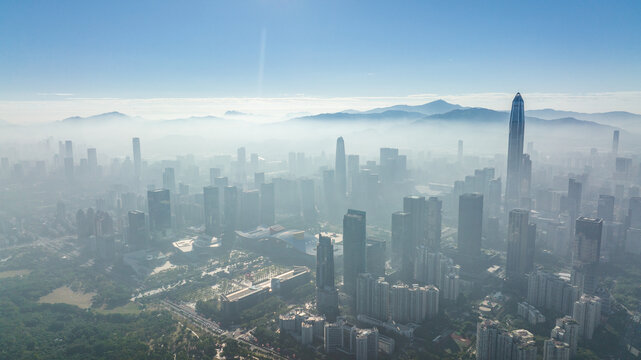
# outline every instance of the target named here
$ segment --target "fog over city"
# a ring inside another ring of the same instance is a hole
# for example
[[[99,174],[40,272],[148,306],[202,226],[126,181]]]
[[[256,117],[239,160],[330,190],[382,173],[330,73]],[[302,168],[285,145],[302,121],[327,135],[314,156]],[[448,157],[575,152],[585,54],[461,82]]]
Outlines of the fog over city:
[[[572,2],[558,4],[306,1],[76,3],[28,1],[0,4],[0,144],[0,359],[411,359],[548,360],[641,358],[641,94],[639,2],[621,2],[616,4]]]

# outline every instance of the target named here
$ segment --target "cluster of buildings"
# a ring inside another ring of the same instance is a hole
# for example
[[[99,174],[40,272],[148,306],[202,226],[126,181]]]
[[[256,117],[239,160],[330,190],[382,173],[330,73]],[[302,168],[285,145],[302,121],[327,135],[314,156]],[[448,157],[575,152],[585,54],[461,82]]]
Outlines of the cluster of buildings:
[[[401,324],[412,323],[419,324],[426,320],[437,316],[439,303],[439,289],[433,285],[421,286],[414,284],[410,286],[401,282],[391,286],[383,277],[377,278],[368,273],[363,273],[358,276],[357,282],[356,305],[356,313],[366,315],[384,322],[390,320]]]
[[[537,349],[533,334],[526,330],[521,329],[510,331],[503,329],[498,321],[488,320],[483,320],[477,324],[476,360],[492,360],[496,359],[515,360],[537,360]]]
[[[529,324],[535,325],[540,323],[544,323],[546,320],[545,316],[537,309],[533,306],[525,302],[521,302],[517,304],[517,314],[521,317],[527,320]]]
[[[390,355],[394,351],[395,341],[391,338],[381,335],[376,328],[367,329],[359,328],[349,323],[342,317],[337,318],[336,322],[327,322],[323,316],[314,316],[300,309],[295,309],[290,312],[279,317],[279,328],[281,332],[286,332],[291,335],[304,345],[311,345],[315,343],[322,343],[325,352],[329,354],[342,353],[346,355],[353,355],[358,360],[366,360],[377,359],[379,351]]]

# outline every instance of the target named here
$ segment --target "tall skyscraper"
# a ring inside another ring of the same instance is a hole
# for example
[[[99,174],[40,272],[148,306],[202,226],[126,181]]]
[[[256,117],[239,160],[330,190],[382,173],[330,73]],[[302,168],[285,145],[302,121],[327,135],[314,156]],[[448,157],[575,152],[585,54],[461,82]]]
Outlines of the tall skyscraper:
[[[246,179],[246,151],[245,147],[241,147],[237,149],[237,181],[242,184],[244,184]]]
[[[567,207],[569,218],[569,223],[570,237],[573,238],[575,231],[575,220],[579,217],[580,213],[581,206],[582,188],[582,184],[575,179],[571,177],[568,181]]]
[[[480,255],[481,251],[482,227],[483,195],[476,193],[467,193],[459,197],[458,239],[458,251],[462,254],[471,257],[476,257]]]
[[[385,276],[386,249],[385,241],[371,238],[367,239],[366,252],[366,271],[371,274],[375,276]]]
[[[223,214],[224,218],[223,225],[223,242],[230,246],[235,240],[235,231],[238,225],[238,192],[236,186],[228,186],[224,188],[224,210]]]
[[[612,152],[615,156],[616,155],[618,154],[619,142],[619,137],[620,133],[619,130],[614,130],[613,134],[612,147]]]
[[[301,196],[301,200],[302,212],[304,220],[307,224],[311,224],[316,222],[316,218],[317,212],[316,207],[315,192],[314,179],[301,179],[300,182]]]
[[[149,227],[152,233],[161,232],[171,228],[171,215],[170,194],[168,189],[158,189],[147,191],[149,215]]]
[[[264,183],[260,185],[260,224],[270,226],[275,224],[275,200],[274,183]]]
[[[426,205],[425,198],[421,196],[406,196],[403,200],[403,211],[409,214],[410,222],[409,242],[405,243],[404,252],[408,257],[403,256],[403,263],[401,276],[404,281],[410,282],[413,280],[415,257],[418,247],[424,244],[425,239],[426,219]]]
[[[614,208],[615,200],[614,196],[608,195],[599,195],[597,207],[597,217],[602,219],[605,221],[614,221]]]
[[[253,230],[259,225],[260,219],[260,194],[258,190],[248,190],[241,192],[240,200],[240,228],[244,230]]]
[[[392,214],[391,236],[392,248],[392,265],[397,268],[402,266],[405,258],[414,255],[410,252],[406,252],[405,248],[408,247],[411,242],[410,229],[410,214],[402,211],[399,211]],[[409,269],[405,270],[409,272]]]
[[[221,230],[220,221],[220,202],[219,195],[220,193],[218,188],[213,186],[205,186],[203,189],[204,205],[203,207],[204,209],[205,227],[207,234],[212,235],[218,236]]]
[[[141,155],[140,140],[137,136],[132,139],[133,150],[134,168],[134,169],[136,180],[137,181],[139,181],[141,176]]]
[[[338,294],[335,285],[334,254],[334,248],[330,237],[326,237],[319,234],[319,242],[317,246],[316,283],[318,312],[326,316],[331,322],[338,314]]]
[[[354,188],[357,183],[360,170],[360,160],[359,155],[348,155],[347,160],[347,179],[348,183],[347,187],[348,192],[350,195],[354,193]]]
[[[435,197],[430,197],[426,202],[426,215],[427,219],[426,224],[426,234],[425,238],[426,246],[430,249],[436,251],[440,249],[442,226],[442,201]]]
[[[599,263],[603,222],[602,219],[598,219],[583,217],[576,219],[576,231],[573,244],[572,261],[573,268],[572,273],[574,285],[577,285],[584,293],[593,294],[596,289],[597,283],[597,267]]]
[[[343,220],[343,254],[344,264],[343,268],[344,278],[344,287],[347,293],[355,296],[356,282],[357,275],[366,271],[366,213],[363,211],[349,209]]]
[[[174,168],[165,168],[163,174],[163,188],[169,190],[172,195],[176,195],[176,188],[175,175]]]
[[[343,137],[338,137],[336,144],[336,149],[335,172],[335,186],[336,192],[340,200],[345,198],[347,191],[346,159],[345,152],[345,147]]]
[[[524,132],[525,119],[524,110],[524,101],[518,92],[513,100],[509,123],[509,132],[508,155],[507,169],[506,192],[506,211],[512,210],[519,203],[521,196],[520,190],[521,188],[521,168],[523,160]]]
[[[147,232],[146,218],[145,213],[140,211],[134,210],[128,212],[128,225],[127,242],[129,246],[130,250],[141,250],[146,248],[148,239]]]
[[[464,146],[463,140],[460,140],[459,138],[458,143],[457,160],[459,164],[462,164],[463,160],[463,144]]]
[[[89,173],[89,174],[94,175],[98,174],[97,173],[98,168],[97,159],[97,153],[95,148],[88,148],[87,151],[87,162]]]
[[[215,179],[221,176],[221,169],[219,168],[211,168],[209,169],[210,179],[210,185],[215,185]]]
[[[509,214],[508,233],[506,274],[509,281],[516,281],[522,284],[525,279],[525,275],[533,270],[534,246],[535,241],[534,234],[530,234],[529,211],[522,209],[512,209]]]
[[[628,220],[628,224],[630,228],[641,229],[641,197],[633,197],[629,199]]]

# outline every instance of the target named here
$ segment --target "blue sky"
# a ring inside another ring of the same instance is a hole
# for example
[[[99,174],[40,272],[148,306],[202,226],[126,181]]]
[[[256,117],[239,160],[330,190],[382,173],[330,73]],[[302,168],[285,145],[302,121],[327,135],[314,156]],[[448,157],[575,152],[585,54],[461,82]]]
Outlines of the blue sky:
[[[311,96],[316,97],[400,97],[416,94],[449,95],[483,93],[554,93],[573,94],[641,91],[641,1],[504,1],[284,1],[46,1],[2,0],[0,6],[0,86],[0,118],[16,115],[7,102],[56,100],[62,98],[194,98]]]

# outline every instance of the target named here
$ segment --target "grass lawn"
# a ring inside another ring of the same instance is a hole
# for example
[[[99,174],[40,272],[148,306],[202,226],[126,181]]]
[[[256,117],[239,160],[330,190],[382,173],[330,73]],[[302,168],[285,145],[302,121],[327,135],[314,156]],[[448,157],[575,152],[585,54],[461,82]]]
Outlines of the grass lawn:
[[[127,304],[110,309],[106,309],[105,306],[94,310],[99,313],[104,314],[139,314],[142,310],[141,306],[135,302],[129,302]]]
[[[30,270],[25,269],[23,270],[13,270],[1,271],[0,274],[0,279],[7,278],[11,278],[11,277],[28,275],[32,271]]]
[[[83,309],[89,308],[92,304],[92,299],[96,293],[86,293],[79,291],[73,291],[70,287],[66,286],[62,286],[54,290],[50,293],[40,298],[37,302],[44,303],[63,303],[77,306]]]

